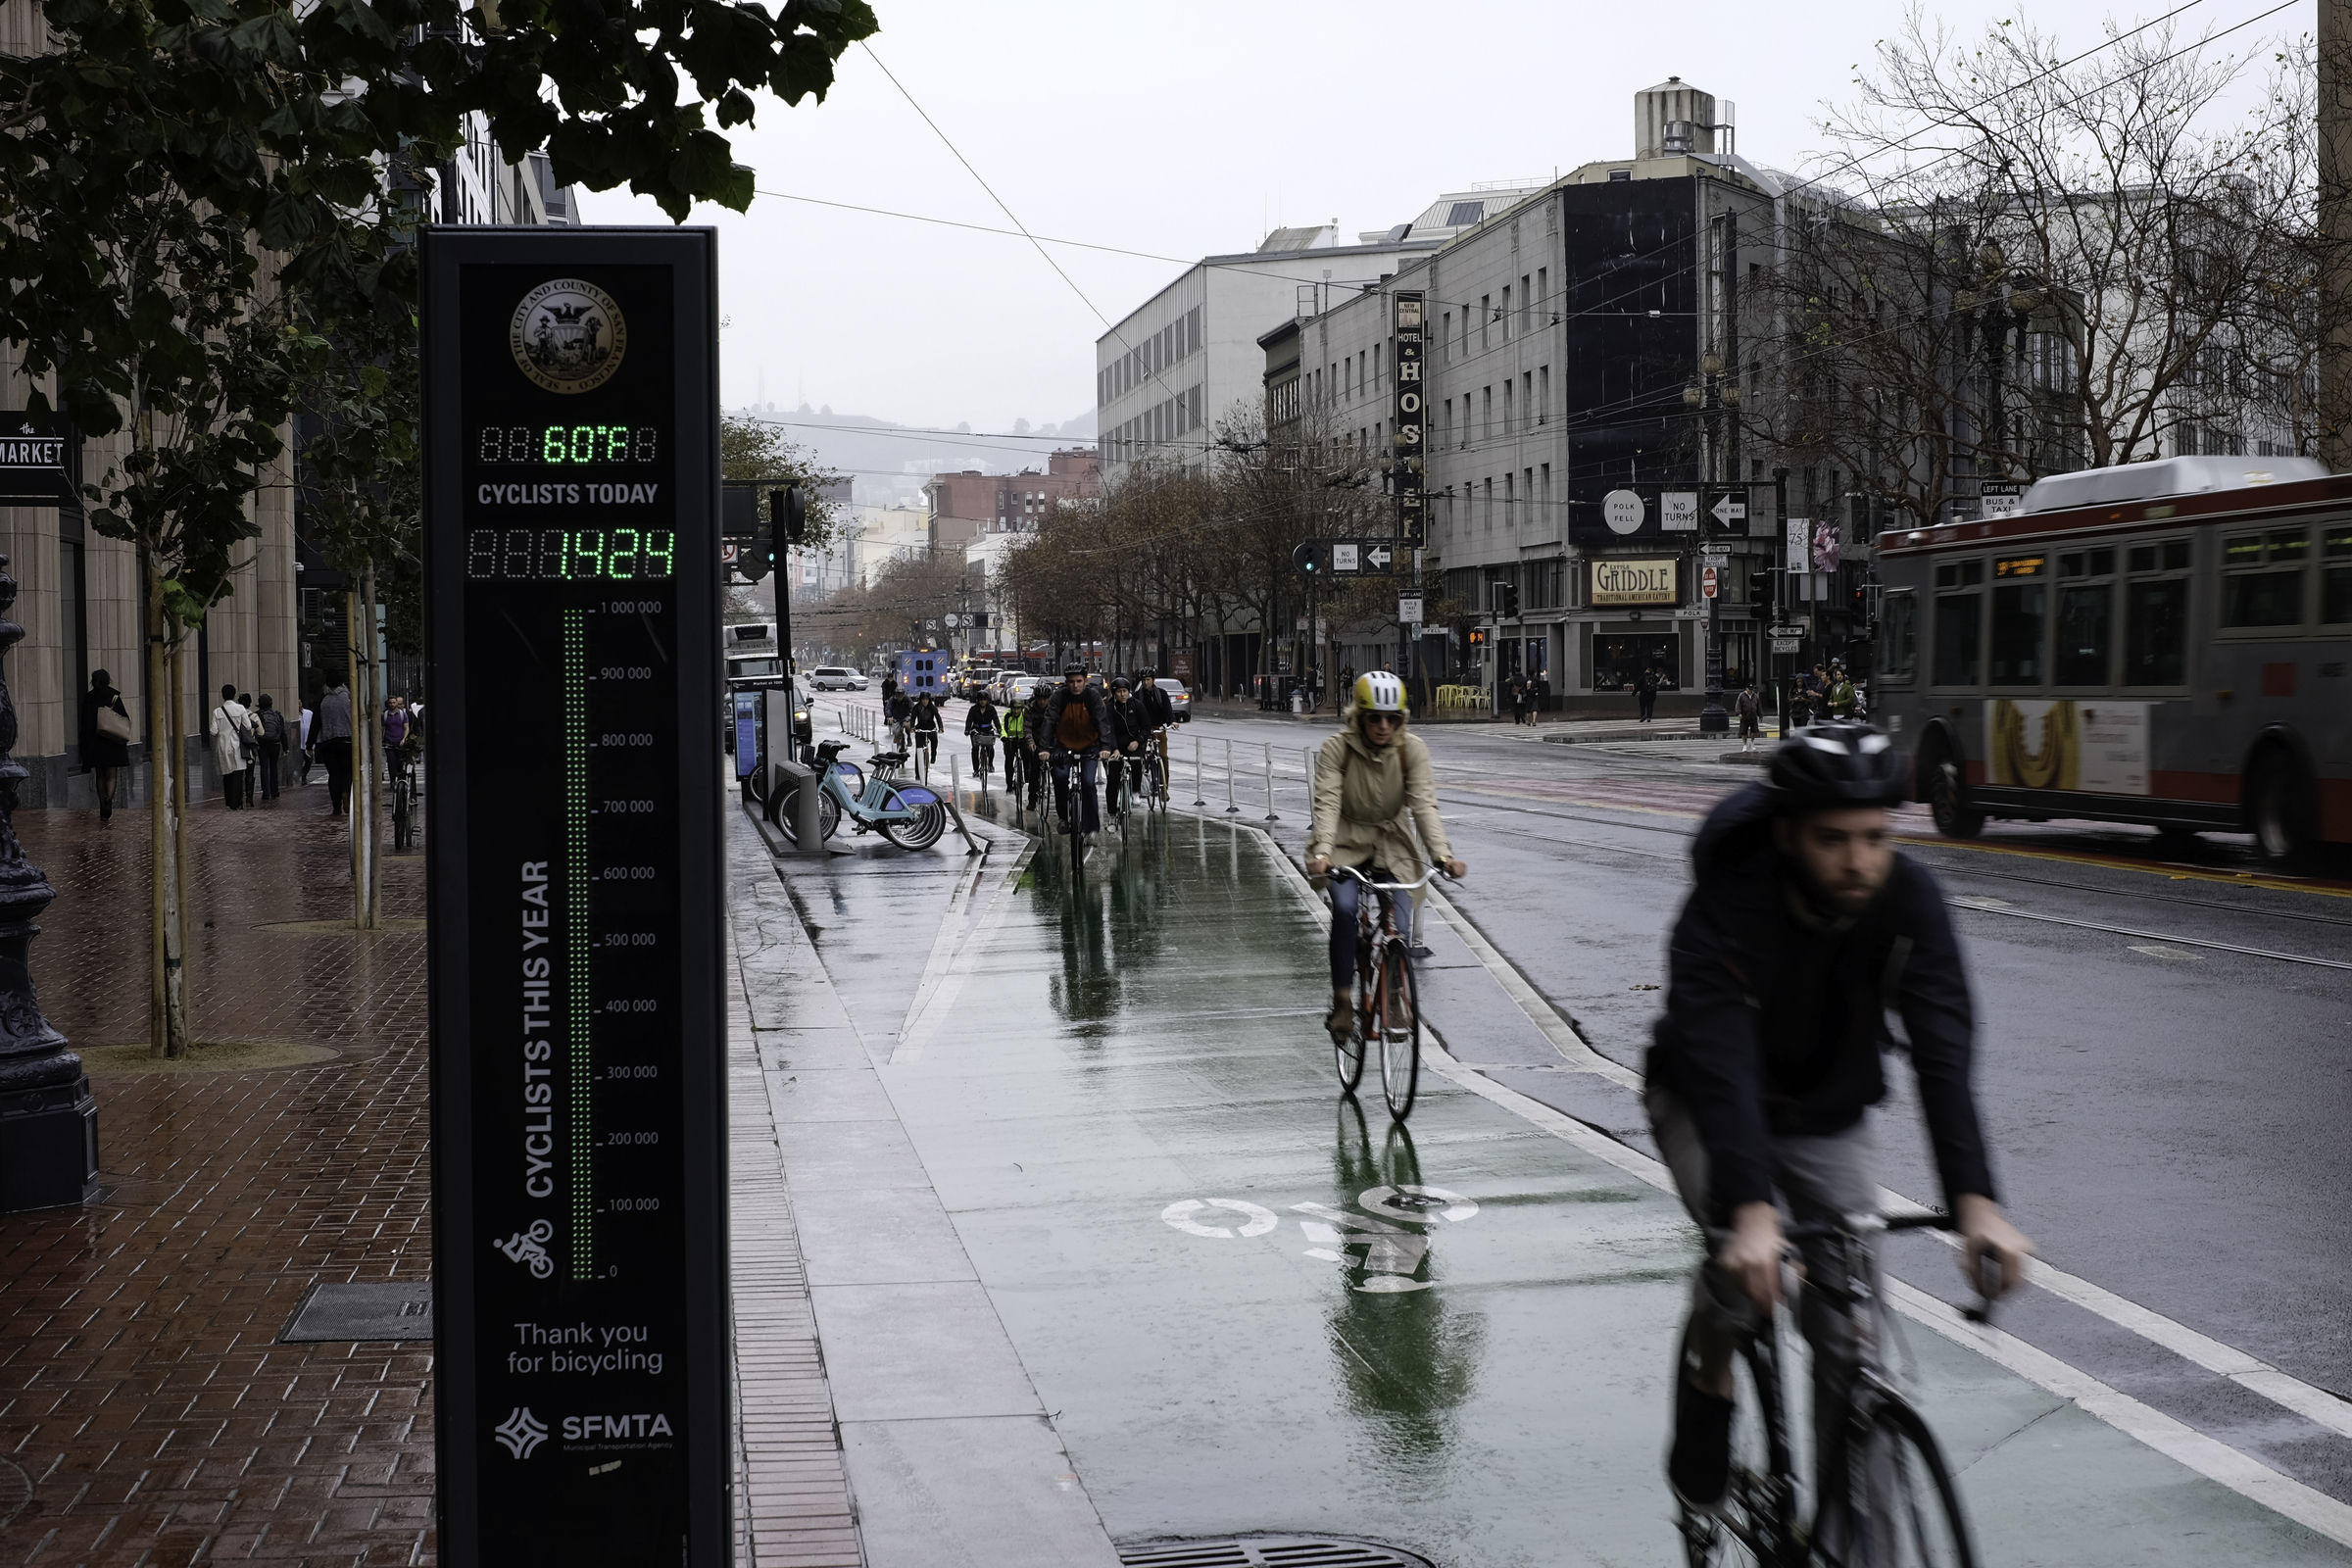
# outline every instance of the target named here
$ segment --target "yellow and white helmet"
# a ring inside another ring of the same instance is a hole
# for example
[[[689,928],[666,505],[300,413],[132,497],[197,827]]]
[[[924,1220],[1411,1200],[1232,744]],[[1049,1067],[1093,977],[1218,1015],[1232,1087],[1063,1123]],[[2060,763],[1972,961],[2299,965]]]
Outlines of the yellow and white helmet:
[[[1360,712],[1391,712],[1402,715],[1407,711],[1404,682],[1396,674],[1387,671],[1371,671],[1358,676],[1353,688],[1353,706]]]

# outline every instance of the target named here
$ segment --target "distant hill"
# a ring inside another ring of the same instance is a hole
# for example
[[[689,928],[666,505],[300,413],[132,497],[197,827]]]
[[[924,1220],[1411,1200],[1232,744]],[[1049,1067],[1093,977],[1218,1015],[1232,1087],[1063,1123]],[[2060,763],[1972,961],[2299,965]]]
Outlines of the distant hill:
[[[1044,469],[1048,455],[1058,447],[1092,444],[1096,430],[1093,410],[1063,423],[1043,425],[1018,437],[1010,432],[944,432],[908,427],[868,416],[839,414],[803,405],[797,411],[772,404],[727,410],[727,415],[772,422],[787,439],[809,450],[817,460],[854,480],[854,501],[864,506],[917,503],[926,478],[939,471],[1018,472],[1025,468]]]

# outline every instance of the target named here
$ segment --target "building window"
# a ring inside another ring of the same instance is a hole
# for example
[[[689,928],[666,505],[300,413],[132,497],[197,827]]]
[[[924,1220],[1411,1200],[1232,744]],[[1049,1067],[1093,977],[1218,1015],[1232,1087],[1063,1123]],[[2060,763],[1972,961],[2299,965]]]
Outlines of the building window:
[[[1491,347],[1492,295],[1482,295],[1480,310],[1480,340],[1482,352]]]
[[[1504,502],[1506,526],[1516,526],[1517,520],[1516,509],[1518,496],[1515,474],[1505,473]]]
[[[1484,518],[1486,526],[1490,529],[1494,525],[1494,496],[1493,480],[1490,476],[1483,481],[1484,493]]]
[[[1502,328],[1501,336],[1504,342],[1508,343],[1511,333],[1512,291],[1508,284],[1502,290],[1501,302],[1498,318]]]
[[[1506,435],[1513,429],[1513,387],[1507,379],[1502,385],[1503,399],[1503,409],[1501,430]]]
[[[1482,415],[1479,438],[1483,440],[1492,434],[1494,416],[1494,388],[1490,385],[1482,389]]]
[[[1452,357],[1452,313],[1448,312],[1443,314],[1442,324],[1441,341],[1445,349],[1446,360],[1449,364]]]
[[[1551,471],[1550,465],[1546,463],[1540,466],[1540,504],[1544,510],[1546,522],[1551,521],[1548,511],[1551,502]]]
[[[1534,372],[1523,372],[1521,378],[1521,398],[1520,402],[1521,416],[1524,423],[1531,426],[1537,422],[1534,399]]]
[[[1537,374],[1538,397],[1536,404],[1536,421],[1540,426],[1547,421],[1549,410],[1549,378],[1548,366],[1539,368]]]
[[[1530,323],[1530,317],[1533,303],[1529,286],[1531,279],[1524,273],[1520,280],[1520,310],[1519,326],[1523,335]]]
[[[1537,297],[1535,301],[1538,311],[1548,310],[1548,285],[1547,269],[1539,269],[1535,275]],[[1539,319],[1538,325],[1545,324]]]

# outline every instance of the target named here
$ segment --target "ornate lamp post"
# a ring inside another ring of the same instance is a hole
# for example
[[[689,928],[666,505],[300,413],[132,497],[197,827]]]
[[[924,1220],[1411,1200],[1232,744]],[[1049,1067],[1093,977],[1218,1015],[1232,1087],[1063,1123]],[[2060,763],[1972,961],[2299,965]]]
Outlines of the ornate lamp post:
[[[17,714],[4,681],[0,681],[0,1213],[81,1203],[95,1196],[98,1164],[95,1104],[80,1060],[41,1013],[26,962],[29,944],[40,928],[33,921],[56,896],[41,871],[25,859],[12,823],[19,783],[28,772],[10,756],[19,733]],[[19,587],[0,556],[0,662],[25,631],[9,617]]]

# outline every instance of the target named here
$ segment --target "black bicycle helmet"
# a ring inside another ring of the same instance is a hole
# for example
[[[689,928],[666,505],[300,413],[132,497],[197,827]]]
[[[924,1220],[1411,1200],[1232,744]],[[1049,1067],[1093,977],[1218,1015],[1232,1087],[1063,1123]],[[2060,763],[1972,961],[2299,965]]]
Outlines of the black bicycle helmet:
[[[1132,685],[1128,677],[1121,675],[1112,678],[1109,684],[1112,691],[1132,691]]]
[[[1072,664],[1064,667],[1063,673],[1064,679],[1075,676],[1083,677],[1090,673],[1086,665],[1080,664]]]
[[[1770,761],[1769,784],[1780,815],[1797,815],[1819,810],[1898,806],[1905,800],[1904,766],[1888,736],[1867,725],[1832,721],[1800,729],[1783,743]]]

